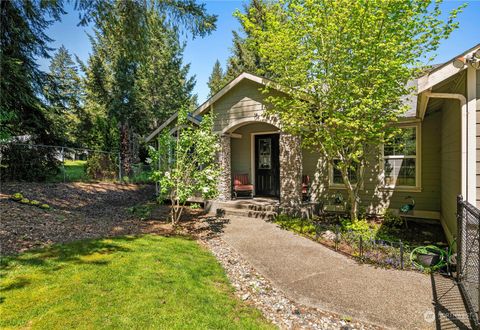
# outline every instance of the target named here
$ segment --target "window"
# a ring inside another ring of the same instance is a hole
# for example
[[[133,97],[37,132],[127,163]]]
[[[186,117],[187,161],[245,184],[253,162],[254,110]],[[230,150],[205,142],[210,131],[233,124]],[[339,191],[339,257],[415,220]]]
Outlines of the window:
[[[341,172],[337,167],[338,162],[339,164],[339,159],[337,159],[333,161],[333,165],[330,170],[330,186],[337,186],[335,187],[340,188],[344,187],[343,177],[342,176]],[[352,184],[356,184],[357,180],[356,170],[349,170],[348,173],[350,181]]]
[[[414,126],[407,126],[401,127],[398,135],[391,141],[387,144],[384,145],[384,160],[383,164],[384,174],[384,183],[386,187],[393,188],[404,188],[409,189],[413,188],[420,189],[419,179],[420,173],[419,155],[420,147],[419,138],[420,128],[419,124]]]

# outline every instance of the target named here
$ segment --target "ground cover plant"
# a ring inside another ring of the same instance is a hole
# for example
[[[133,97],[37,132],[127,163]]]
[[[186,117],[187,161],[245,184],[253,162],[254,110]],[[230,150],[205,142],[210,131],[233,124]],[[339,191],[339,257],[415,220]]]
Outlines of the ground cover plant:
[[[415,269],[410,260],[410,252],[416,247],[427,244],[435,244],[446,250],[448,246],[441,227],[433,224],[410,222],[407,228],[403,219],[397,216],[387,213],[381,218],[375,218],[355,220],[346,219],[335,215],[328,215],[311,219],[295,218],[284,215],[277,216],[274,220],[281,228],[295,232],[318,242],[330,248],[354,257],[360,261],[389,268],[408,269]]]
[[[0,271],[2,278],[0,289],[1,302],[0,309],[0,328],[100,328],[227,329],[266,329],[273,328],[258,311],[235,298],[223,270],[214,257],[194,240],[178,237],[166,237],[147,235],[142,237],[128,236],[109,239],[87,240],[53,246],[49,248],[2,259]]]

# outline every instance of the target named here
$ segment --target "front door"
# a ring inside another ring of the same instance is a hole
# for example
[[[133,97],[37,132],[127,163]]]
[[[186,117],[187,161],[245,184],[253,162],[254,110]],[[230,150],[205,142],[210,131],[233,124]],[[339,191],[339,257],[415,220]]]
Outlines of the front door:
[[[257,196],[273,196],[278,197],[280,188],[279,185],[280,181],[279,164],[279,134],[269,134],[267,135],[255,135],[255,192]]]

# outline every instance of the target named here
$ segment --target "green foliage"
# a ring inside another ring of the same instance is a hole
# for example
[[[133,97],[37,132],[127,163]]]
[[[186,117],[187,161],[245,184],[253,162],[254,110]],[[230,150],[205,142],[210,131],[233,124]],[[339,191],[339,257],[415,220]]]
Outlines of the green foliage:
[[[212,70],[212,72],[207,83],[208,86],[210,90],[210,94],[209,95],[211,96],[218,92],[225,84],[225,79],[222,67],[220,63],[217,59]]]
[[[190,208],[194,210],[201,209],[201,205],[198,203],[192,203],[191,205],[190,203]]]
[[[371,1],[328,1],[282,0],[267,7],[261,24],[249,14],[237,14],[246,30],[254,41],[256,50],[275,79],[287,94],[277,94],[268,98],[271,104],[270,113],[281,118],[283,130],[301,136],[303,145],[316,152],[320,150],[331,165],[336,159],[349,197],[352,220],[358,217],[359,191],[363,185],[364,173],[369,159],[378,157],[378,148],[392,137],[395,130],[392,124],[408,109],[402,98],[415,92],[409,82],[415,78],[426,55],[434,52],[442,39],[447,38],[456,27],[455,18],[460,10],[454,9],[444,22],[440,8],[441,1],[410,0],[392,1],[377,0]],[[352,184],[348,174],[351,170],[356,171],[357,185]]]
[[[167,237],[149,235],[140,237],[131,236],[107,239],[78,241],[12,257],[2,257],[1,266],[2,280],[0,286],[3,299],[0,309],[0,328],[8,329],[29,327],[39,329],[70,329],[74,328],[89,329],[114,328],[133,329],[275,329],[257,310],[235,297],[224,271],[211,253],[192,240],[178,237]]]
[[[25,204],[30,204],[30,200],[26,198],[22,198],[20,201],[20,203]]]
[[[204,5],[200,5],[191,0],[178,0],[174,1],[109,1],[100,3],[91,14],[94,25],[94,34],[91,39],[93,52],[89,60],[87,71],[87,107],[98,113],[97,117],[103,128],[103,134],[107,134],[105,141],[121,152],[122,173],[130,175],[131,165],[136,159],[136,145],[142,136],[182,107],[190,105],[194,80],[188,78],[188,66],[183,66],[182,61],[183,46],[179,40],[179,31],[183,28],[187,28],[195,35],[206,35],[215,28],[216,17],[207,14]],[[109,126],[107,122],[112,119],[116,126]],[[113,149],[101,148],[108,151]]]
[[[158,140],[159,149],[150,148],[150,153],[152,164],[159,164],[159,169],[154,171],[152,176],[153,180],[159,183],[160,189],[159,200],[167,199],[171,201],[171,219],[174,226],[179,221],[187,199],[198,194],[207,199],[214,198],[217,194],[217,179],[220,173],[216,159],[216,155],[219,149],[218,137],[213,131],[213,117],[209,113],[203,117],[199,126],[192,124],[188,119],[189,113],[186,109],[182,109],[178,116],[176,136],[172,136],[168,129],[164,130]]]
[[[377,226],[372,225],[366,220],[363,219],[361,220],[356,219],[356,220],[345,219],[341,221],[341,230],[345,232],[353,232],[354,234],[362,236],[364,240],[371,239],[375,238],[378,230]]]
[[[398,215],[393,213],[392,212],[387,210],[384,215],[384,218],[382,224],[390,228],[399,228],[405,225],[405,222],[403,218]]]
[[[293,231],[299,233],[312,237],[314,237],[316,232],[315,226],[312,221],[306,219],[294,217],[289,216],[284,214],[281,214],[276,217],[274,222],[280,226],[280,228]]]
[[[43,203],[45,204],[41,204],[40,207],[41,209],[48,210],[52,208],[47,204]]]
[[[47,117],[49,110],[43,101],[45,97],[43,87],[47,77],[39,68],[36,61],[38,57],[48,58],[48,43],[52,40],[45,34],[45,30],[63,14],[63,2],[59,0],[50,1],[2,1],[0,8],[0,63],[0,70],[1,74],[0,85],[1,94],[0,101],[0,141],[9,140],[12,136],[31,135],[37,141],[53,144],[56,140],[55,133],[52,129],[52,124]]]
[[[0,146],[2,154],[2,165],[0,168],[0,180],[5,181],[32,181],[30,182],[44,181],[58,173],[60,169],[60,161],[57,159],[53,148],[38,148],[33,146],[13,144],[5,144],[7,145]]]
[[[115,160],[110,154],[98,153],[89,157],[86,162],[85,166],[85,170],[89,178],[97,180],[113,180],[117,178],[118,168],[116,164]]]
[[[41,203],[39,201],[35,200],[31,200],[30,203],[30,205],[35,206],[40,206]]]
[[[20,193],[14,193],[11,197],[11,199],[15,201],[19,201],[23,199],[25,197]]]
[[[152,211],[155,205],[156,204],[151,203],[147,203],[145,204],[141,204],[130,207],[128,209],[129,212],[138,217],[142,220],[144,220],[150,217]]]

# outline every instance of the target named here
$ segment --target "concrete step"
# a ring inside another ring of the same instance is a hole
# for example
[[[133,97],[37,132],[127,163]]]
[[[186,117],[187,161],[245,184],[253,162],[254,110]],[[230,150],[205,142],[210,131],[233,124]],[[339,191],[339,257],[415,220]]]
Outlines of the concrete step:
[[[216,208],[222,208],[237,209],[255,211],[272,212],[276,212],[278,209],[278,203],[266,203],[245,201],[239,200],[234,201],[222,202],[214,202],[213,207]]]
[[[277,213],[273,211],[263,211],[251,210],[244,208],[220,207],[216,208],[219,209],[223,210],[222,215],[226,217],[231,216],[239,216],[252,218],[256,218],[268,220],[274,220],[274,219],[277,215]]]

